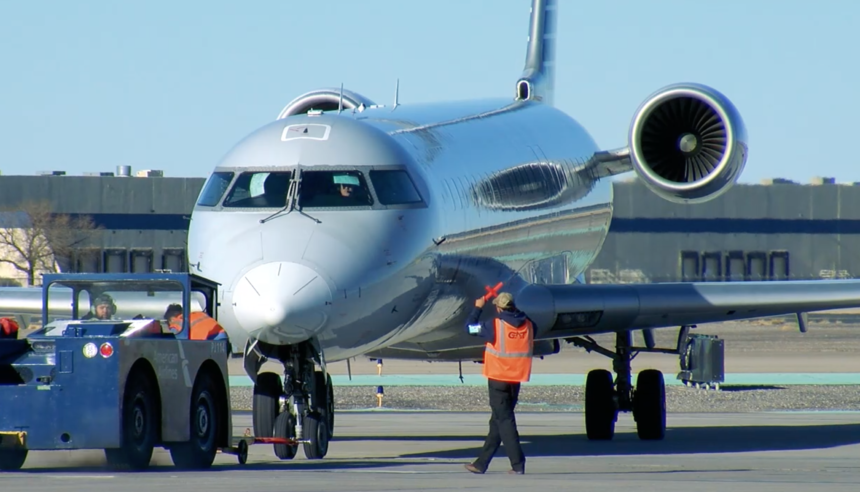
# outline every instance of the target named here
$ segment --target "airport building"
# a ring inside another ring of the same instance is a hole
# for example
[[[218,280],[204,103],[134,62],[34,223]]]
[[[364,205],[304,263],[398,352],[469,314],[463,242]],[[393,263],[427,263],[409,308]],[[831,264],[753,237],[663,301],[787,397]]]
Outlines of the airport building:
[[[685,281],[723,281],[846,278],[860,277],[860,188],[859,183],[837,184],[833,178],[815,178],[807,184],[778,179],[768,180],[761,184],[738,184],[718,198],[702,204],[687,205],[675,204],[658,197],[637,180],[614,183],[614,217],[602,251],[587,273],[587,283],[619,283]]]
[[[206,178],[188,178],[164,177],[162,171],[144,170],[133,174],[129,166],[119,166],[115,172],[101,172],[78,176],[67,175],[62,171],[45,172],[39,175],[0,175],[0,230],[21,227],[20,212],[25,202],[45,202],[53,213],[90,217],[97,228],[84,248],[74,248],[74,252],[60,269],[64,271],[93,272],[151,272],[156,270],[187,271],[186,258],[186,235],[191,211]],[[7,263],[0,264],[0,276],[6,285],[27,285],[26,275]]]
[[[837,184],[833,179],[819,178],[805,184],[776,180],[757,185],[738,185],[710,203],[681,206],[661,199],[636,180],[614,183],[615,214],[603,249],[583,280],[589,283],[662,282],[687,280],[730,281],[773,279],[851,278],[860,275],[860,186]],[[61,270],[85,272],[149,272],[161,269],[187,272],[186,237],[190,214],[206,178],[165,177],[161,171],[145,170],[133,174],[128,166],[119,166],[116,171],[74,177],[58,171],[29,176],[0,176],[0,230],[20,226],[15,213],[25,201],[46,201],[54,213],[89,216],[100,229],[86,247],[78,248]],[[0,264],[0,276],[7,285],[26,285],[26,276],[8,264]]]

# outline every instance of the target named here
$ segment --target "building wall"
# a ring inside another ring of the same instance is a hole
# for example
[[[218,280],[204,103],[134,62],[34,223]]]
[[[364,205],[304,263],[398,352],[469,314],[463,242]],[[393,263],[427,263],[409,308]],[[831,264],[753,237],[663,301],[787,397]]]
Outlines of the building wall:
[[[205,182],[204,178],[127,177],[113,176],[0,176],[0,209],[14,210],[26,201],[49,201],[53,213],[89,215],[101,229],[95,237],[94,246],[78,251],[68,270],[90,272],[150,272],[160,268],[175,271],[187,271],[185,252],[188,221],[199,192]],[[0,276],[25,277],[6,268],[0,271]],[[5,217],[0,215],[0,227],[13,227],[12,223],[2,223]]]
[[[860,186],[831,184],[814,185],[803,184],[737,185],[720,197],[705,204],[683,205],[670,203],[657,196],[638,181],[615,183],[615,213],[605,245],[586,277],[587,281],[595,282],[631,280],[646,281],[716,280],[805,279],[860,276]]]
[[[829,184],[737,185],[725,194],[706,204],[680,205],[665,201],[635,181],[614,183],[615,213],[604,248],[585,277],[588,282],[711,280],[790,278],[860,277],[860,186]],[[187,271],[185,254],[188,219],[205,178],[90,176],[0,176],[0,208],[13,209],[27,199],[49,200],[55,213],[88,214],[103,228],[94,251],[81,251],[71,266],[74,271],[140,272],[161,269]],[[0,268],[0,277],[11,275],[8,268]],[[0,223],[0,228],[13,225]]]

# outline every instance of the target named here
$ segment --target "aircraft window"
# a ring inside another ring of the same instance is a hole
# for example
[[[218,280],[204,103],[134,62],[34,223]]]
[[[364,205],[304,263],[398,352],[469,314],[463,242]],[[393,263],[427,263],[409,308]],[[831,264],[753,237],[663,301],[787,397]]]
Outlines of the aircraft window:
[[[374,203],[363,175],[357,171],[302,171],[301,175],[301,180],[298,205],[302,208],[344,207],[369,206]]]
[[[249,208],[284,207],[286,203],[286,197],[292,175],[292,171],[286,172],[244,172],[239,176],[224,202],[224,207],[245,207]]]
[[[197,205],[204,206],[214,206],[218,203],[228,187],[234,176],[234,172],[215,172],[210,176],[201,193],[197,201]]]
[[[421,203],[422,199],[407,172],[400,170],[375,170],[370,172],[370,177],[380,203],[384,205],[395,205]]]

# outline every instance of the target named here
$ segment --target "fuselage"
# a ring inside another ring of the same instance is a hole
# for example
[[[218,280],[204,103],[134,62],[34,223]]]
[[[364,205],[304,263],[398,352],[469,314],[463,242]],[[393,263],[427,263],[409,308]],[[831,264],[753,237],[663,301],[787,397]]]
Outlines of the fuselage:
[[[242,140],[223,158],[204,187],[192,215],[188,241],[190,270],[221,283],[219,320],[239,347],[249,338],[276,345],[297,343],[316,336],[327,361],[337,361],[394,345],[427,352],[450,350],[477,344],[461,329],[465,317],[486,286],[501,282],[515,294],[524,283],[568,283],[586,270],[603,244],[611,217],[611,181],[596,179],[589,161],[598,148],[585,129],[563,112],[533,101],[492,100],[404,106],[289,116],[266,125]],[[357,184],[349,197],[338,193],[344,183]],[[290,200],[289,185],[300,177],[295,196]]]

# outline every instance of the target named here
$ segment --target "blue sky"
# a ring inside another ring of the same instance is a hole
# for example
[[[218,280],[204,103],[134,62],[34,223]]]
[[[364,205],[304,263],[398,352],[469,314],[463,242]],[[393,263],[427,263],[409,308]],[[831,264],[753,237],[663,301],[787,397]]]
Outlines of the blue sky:
[[[307,90],[341,85],[386,105],[392,103],[396,78],[400,78],[400,103],[512,95],[525,55],[529,0],[377,0],[249,1],[84,0],[66,1],[0,0],[0,173],[7,175],[59,169],[76,176],[88,171],[114,171],[118,165],[164,170],[167,176],[206,176],[231,146],[254,129],[273,120],[290,100]],[[757,182],[766,177],[783,177],[807,183],[812,176],[833,176],[840,182],[860,181],[856,142],[860,127],[860,91],[857,87],[860,1],[726,0],[715,2],[680,0],[560,0],[556,105],[586,126],[601,148],[623,147],[632,113],[646,96],[663,85],[690,80],[711,85],[727,95],[739,108],[750,134],[750,157],[740,182]]]

